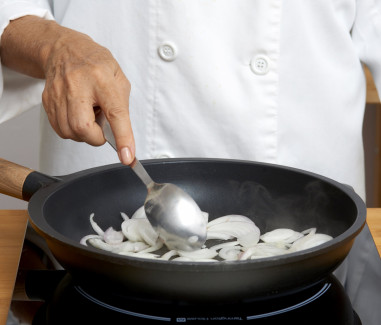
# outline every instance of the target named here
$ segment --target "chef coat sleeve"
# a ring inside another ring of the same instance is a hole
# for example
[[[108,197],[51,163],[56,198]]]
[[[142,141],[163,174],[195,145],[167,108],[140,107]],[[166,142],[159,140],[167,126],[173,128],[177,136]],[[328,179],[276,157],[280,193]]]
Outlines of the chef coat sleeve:
[[[44,85],[43,80],[33,78],[20,74],[1,65],[0,68],[0,123],[4,122],[41,103],[41,97]],[[26,15],[33,15],[48,19],[53,19],[48,0],[0,0],[0,37],[11,20],[19,18]]]
[[[363,63],[365,63],[371,72],[379,94],[381,96],[381,0],[356,0],[356,16],[352,31],[352,38],[355,46],[358,51],[360,59]]]

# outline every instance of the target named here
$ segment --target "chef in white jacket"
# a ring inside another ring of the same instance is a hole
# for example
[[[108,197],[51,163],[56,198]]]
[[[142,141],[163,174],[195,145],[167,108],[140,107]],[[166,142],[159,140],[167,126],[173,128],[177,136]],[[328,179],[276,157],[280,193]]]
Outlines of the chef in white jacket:
[[[42,107],[40,171],[52,175],[63,175],[95,166],[121,161],[128,164],[136,154],[140,159],[168,157],[203,157],[245,159],[291,166],[318,173],[349,185],[365,200],[362,129],[366,92],[363,62],[371,69],[377,88],[381,90],[381,0],[375,0],[235,0],[137,0],[133,1],[59,0],[0,0],[0,57],[2,61],[0,84],[0,122],[5,121],[36,105]],[[381,263],[367,227],[357,238],[348,258],[335,273],[345,287],[355,309],[365,325],[379,324],[381,317]],[[119,158],[105,142],[101,132],[94,122],[94,106],[99,106],[110,120],[117,140]]]

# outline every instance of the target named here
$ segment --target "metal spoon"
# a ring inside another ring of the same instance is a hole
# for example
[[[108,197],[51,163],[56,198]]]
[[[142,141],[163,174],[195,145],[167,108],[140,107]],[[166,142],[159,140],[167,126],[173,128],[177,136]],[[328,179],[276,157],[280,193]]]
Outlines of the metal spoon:
[[[130,166],[135,173],[146,186],[148,192],[145,200],[144,207],[147,218],[152,226],[162,239],[169,249],[189,251],[200,249],[206,240],[206,228],[207,220],[198,206],[191,196],[174,184],[166,183],[160,184],[153,181],[139,160],[136,157]],[[111,129],[110,125],[102,112],[96,112],[96,121],[102,128],[106,141],[116,150],[117,150],[114,136]]]

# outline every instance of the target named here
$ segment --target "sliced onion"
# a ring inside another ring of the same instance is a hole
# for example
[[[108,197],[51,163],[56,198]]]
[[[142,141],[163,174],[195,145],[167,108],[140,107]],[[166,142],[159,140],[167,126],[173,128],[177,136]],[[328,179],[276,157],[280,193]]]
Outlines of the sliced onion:
[[[122,252],[124,253],[120,253],[120,255],[129,256],[137,257],[141,258],[156,259],[160,257],[159,255],[150,253],[144,253],[136,252],[138,253],[128,252]]]
[[[265,257],[274,256],[285,254],[289,251],[288,250],[284,248],[282,248],[276,245],[274,245],[263,243],[259,243],[256,247],[255,255],[257,256],[261,256]]]
[[[93,234],[89,234],[91,235],[84,236],[80,241],[80,245],[81,244],[85,246],[88,246],[87,243],[88,240],[91,239],[95,238],[100,239],[102,239],[102,236]]]
[[[304,235],[291,229],[284,228],[280,228],[268,232],[260,236],[260,239],[264,242],[269,243],[280,242],[291,243],[300,238]]]
[[[178,251],[179,255],[182,257],[186,257],[194,260],[197,259],[197,260],[202,259],[209,259],[213,258],[219,254],[214,250],[210,250],[212,249],[204,248],[206,249],[201,249],[193,251]]]
[[[147,248],[150,247],[147,243],[143,242],[137,242],[125,241],[119,245],[115,246],[115,248],[113,248],[112,252],[123,255],[124,253],[131,252],[136,253],[142,251]]]
[[[234,237],[228,234],[218,232],[208,231],[207,234],[207,240],[215,239],[224,240],[229,240],[234,238]]]
[[[247,222],[252,223],[253,221],[247,217],[242,215],[237,215],[231,214],[233,215],[227,215],[220,217],[217,218],[207,223],[207,229],[221,223],[231,222],[235,221],[236,222]]]
[[[186,257],[179,256],[179,257],[174,258],[172,261],[195,262],[218,262],[218,260],[214,259],[203,259],[201,258],[196,260]]]
[[[120,231],[116,231],[113,227],[109,227],[104,233],[104,234],[103,238],[106,243],[113,245],[119,244],[123,242],[124,238],[124,236],[122,232]]]
[[[244,251],[238,256],[238,260],[246,260],[252,256],[250,255],[253,255],[255,251],[255,246],[254,246],[252,247],[251,247]]]
[[[216,250],[216,251],[222,248],[226,247],[230,247],[239,245],[239,242],[237,241],[228,241],[230,242],[226,242],[212,246],[208,249],[215,250]]]
[[[212,258],[208,259],[206,258],[204,259],[200,258],[202,259],[192,260],[194,262],[220,262],[217,260]]]
[[[315,228],[311,228],[307,229],[301,232],[304,236],[305,235],[310,234],[310,233],[315,234],[317,229]]]
[[[133,218],[123,221],[121,228],[124,235],[128,240],[133,241],[144,241],[151,245],[155,245],[158,238],[158,234],[156,233],[147,219],[139,218]]]
[[[138,253],[147,253],[154,252],[162,248],[164,244],[163,241],[159,240],[158,240],[155,245],[150,246]]]
[[[231,236],[235,238],[239,238],[248,233],[258,233],[259,235],[259,230],[257,226],[252,222],[240,221],[232,221],[228,222],[225,222],[216,224],[208,228],[208,231],[215,233],[218,233],[227,235]]]
[[[234,246],[230,247],[229,246],[225,247],[224,246],[221,250],[220,248],[219,254],[218,254],[222,259],[231,261],[234,260],[238,260],[238,259],[241,254],[241,250],[239,246]]]
[[[138,219],[131,219],[133,218],[126,220],[122,222],[121,228],[122,232],[127,239],[134,242],[141,241],[141,238],[139,230]]]
[[[249,248],[245,250],[239,258],[241,260],[245,260],[250,258],[267,257],[282,255],[287,253],[287,250],[285,249],[280,248],[271,244],[265,243],[260,243],[255,246]]]
[[[149,222],[145,214],[143,205],[129,218],[126,214],[121,212],[122,223],[120,232],[110,227],[104,232],[94,220],[94,212],[90,216],[90,223],[96,234],[85,236],[79,242],[87,247],[87,243],[100,249],[123,255],[154,259],[197,262],[217,262],[216,257],[229,261],[261,258],[275,256],[298,251],[316,246],[331,240],[332,236],[316,233],[316,228],[310,228],[300,232],[285,228],[275,229],[260,236],[260,230],[250,218],[240,215],[227,215],[213,220],[207,223],[207,241],[211,239],[225,240],[224,243],[217,244],[209,248],[204,245],[202,249],[190,252],[170,250],[161,255],[153,253],[160,250],[164,244]],[[207,222],[209,214],[203,211],[203,213]]]
[[[324,234],[316,233],[310,233],[302,238],[294,242],[294,243],[289,250],[290,252],[294,252],[307,249],[310,248],[320,245],[328,241],[332,240],[332,237],[328,235]]]
[[[157,244],[159,236],[158,235],[158,234],[152,227],[148,220],[149,219],[140,219],[143,221],[139,222],[142,224],[140,229],[139,230],[140,235],[143,240],[148,243],[148,244],[153,246]]]
[[[251,231],[238,237],[237,238],[240,245],[248,247],[256,245],[259,241],[260,237],[260,232],[259,228],[255,226],[251,228]]]
[[[170,260],[172,257],[180,255],[179,254],[177,250],[171,250],[167,252],[161,256],[161,259],[166,260]]]
[[[145,213],[144,205],[142,206],[135,211],[131,218],[132,219],[146,219],[147,217]]]
[[[129,218],[127,214],[123,212],[120,212],[121,216],[123,220],[128,220]]]
[[[103,236],[104,234],[104,232],[100,227],[94,220],[94,215],[96,214],[92,213],[90,216],[90,223],[93,229],[98,235]]]
[[[203,214],[206,223],[208,223],[209,213],[207,212],[202,211],[202,216]]]
[[[93,246],[93,247],[101,249],[107,251],[111,251],[116,247],[113,245],[111,245],[105,242],[100,238],[92,238],[87,240],[87,242]]]

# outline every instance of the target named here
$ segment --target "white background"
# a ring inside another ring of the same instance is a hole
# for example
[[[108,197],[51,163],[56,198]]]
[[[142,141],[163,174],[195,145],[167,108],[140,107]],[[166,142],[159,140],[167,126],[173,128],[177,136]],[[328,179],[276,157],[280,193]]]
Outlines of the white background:
[[[38,108],[26,112],[15,118],[0,125],[0,157],[32,169],[38,170],[40,133],[39,128],[40,119],[39,117],[40,111]],[[0,194],[0,209],[26,209],[28,203],[21,200]]]

